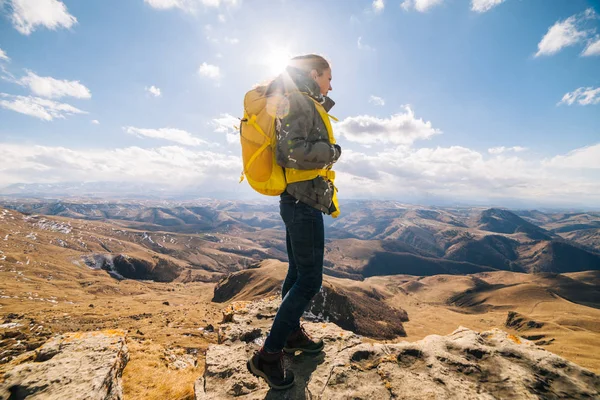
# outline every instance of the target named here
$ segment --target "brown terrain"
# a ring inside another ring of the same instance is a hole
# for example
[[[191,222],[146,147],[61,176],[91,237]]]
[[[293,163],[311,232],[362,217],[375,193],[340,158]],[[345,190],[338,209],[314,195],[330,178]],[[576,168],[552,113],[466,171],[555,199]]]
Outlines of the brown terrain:
[[[194,399],[193,382],[204,373],[206,348],[217,341],[224,310],[234,301],[255,300],[278,294],[285,271],[285,246],[281,223],[274,205],[211,201],[195,204],[168,205],[5,201],[0,216],[0,377],[17,363],[21,355],[36,349],[56,333],[116,329],[126,330],[130,358],[123,372],[124,399]],[[600,260],[600,214],[588,213],[551,213],[469,208],[459,209],[423,208],[388,202],[372,203],[349,203],[345,215],[336,220],[328,219],[324,286],[305,316],[307,320],[332,322],[371,341],[381,343],[415,342],[433,334],[448,335],[461,326],[482,332],[496,327],[524,338],[595,373],[600,373]]]

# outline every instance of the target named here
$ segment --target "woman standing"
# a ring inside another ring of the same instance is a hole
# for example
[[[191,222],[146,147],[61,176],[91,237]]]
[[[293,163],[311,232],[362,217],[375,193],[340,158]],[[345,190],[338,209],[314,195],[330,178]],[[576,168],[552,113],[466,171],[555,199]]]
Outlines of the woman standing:
[[[324,247],[323,213],[338,216],[339,212],[331,168],[341,155],[341,149],[335,142],[327,113],[335,103],[326,96],[331,88],[332,73],[329,63],[321,56],[311,54],[293,58],[283,74],[264,88],[268,97],[277,98],[276,132],[277,136],[276,158],[279,165],[285,169],[287,187],[280,200],[280,213],[286,228],[286,242],[289,261],[289,269],[282,288],[282,301],[268,336],[262,348],[248,360],[248,367],[253,374],[263,377],[273,389],[285,389],[291,387],[294,382],[293,372],[285,369],[283,362],[284,352],[293,353],[298,350],[314,354],[321,352],[324,346],[323,341],[314,339],[300,326],[300,318],[314,295],[319,292],[322,284]]]

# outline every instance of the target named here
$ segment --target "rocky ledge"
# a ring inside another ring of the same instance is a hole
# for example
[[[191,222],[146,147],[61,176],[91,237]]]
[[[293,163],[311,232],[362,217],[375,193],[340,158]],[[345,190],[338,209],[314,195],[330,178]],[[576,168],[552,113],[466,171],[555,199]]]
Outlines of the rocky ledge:
[[[128,360],[128,353],[124,332],[119,330],[104,330],[106,331],[68,333],[54,337],[35,351],[25,353],[10,363],[12,367],[0,378],[0,400],[18,400],[22,399],[35,400],[66,400],[118,400],[122,399],[121,374]]]
[[[530,399],[591,399],[600,397],[600,376],[539,347],[532,342],[497,329],[479,333],[462,326],[447,336],[432,335],[416,342],[402,342],[394,344],[375,343],[333,324],[312,322],[304,324],[308,332],[325,339],[325,350],[314,357],[298,353],[287,360],[296,376],[296,386],[286,391],[271,391],[264,381],[247,372],[246,359],[261,346],[280,301],[275,296],[264,300],[231,303],[219,328],[219,344],[212,345],[207,349],[205,374],[194,385],[197,400],[230,398],[257,399],[487,399],[509,398]]]

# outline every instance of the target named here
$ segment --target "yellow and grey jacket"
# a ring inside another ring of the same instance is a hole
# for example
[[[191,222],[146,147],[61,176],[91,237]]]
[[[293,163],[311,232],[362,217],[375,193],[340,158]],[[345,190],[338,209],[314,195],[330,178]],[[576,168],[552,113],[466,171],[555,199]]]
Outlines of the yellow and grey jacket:
[[[340,211],[337,202],[337,190],[334,184],[335,176],[332,167],[341,155],[341,148],[336,144],[328,114],[334,102],[327,97],[322,96],[317,83],[300,72],[288,67],[288,72],[295,88],[286,88],[286,100],[283,105],[284,111],[278,110],[276,121],[276,132],[277,136],[276,153],[277,163],[285,169],[287,185],[286,191],[295,198],[327,214],[337,217]]]

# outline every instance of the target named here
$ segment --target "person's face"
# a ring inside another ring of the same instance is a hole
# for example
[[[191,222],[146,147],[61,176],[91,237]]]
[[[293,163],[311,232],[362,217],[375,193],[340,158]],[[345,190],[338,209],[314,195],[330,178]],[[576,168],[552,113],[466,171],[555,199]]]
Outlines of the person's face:
[[[317,70],[312,70],[311,73],[312,78],[316,81],[320,88],[320,91],[322,95],[326,96],[331,89],[332,91],[331,83],[332,77],[332,73],[330,68],[325,70],[319,77]]]

